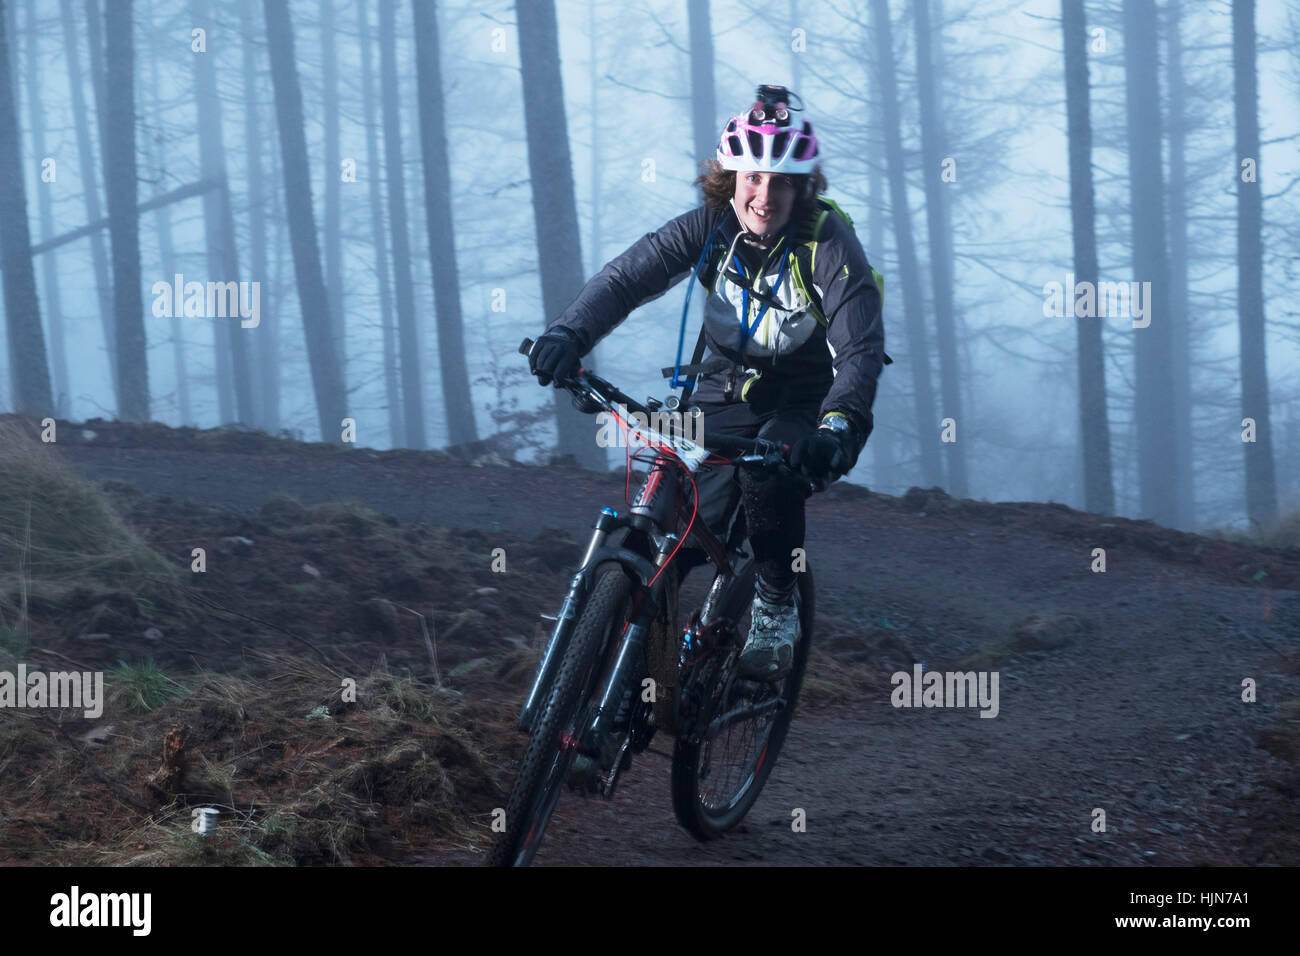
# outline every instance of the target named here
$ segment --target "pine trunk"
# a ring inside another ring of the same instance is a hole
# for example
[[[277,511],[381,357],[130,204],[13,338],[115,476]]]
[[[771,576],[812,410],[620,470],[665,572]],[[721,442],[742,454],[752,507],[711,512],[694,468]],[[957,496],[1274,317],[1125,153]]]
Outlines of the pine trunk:
[[[430,262],[434,291],[442,389],[450,445],[459,445],[477,440],[473,401],[466,357],[450,189],[452,174],[449,161],[436,5],[433,0],[412,0],[426,212]]]
[[[578,295],[583,287],[581,253],[572,167],[560,69],[558,31],[553,0],[516,0],[527,144],[544,315],[557,317]],[[570,393],[555,388],[558,431],[557,453],[560,457],[571,456],[579,465],[604,472],[609,465],[605,451],[596,444],[596,429],[592,419],[572,407]],[[585,356],[583,366],[595,371],[593,355]]]
[[[389,270],[388,247],[384,218],[375,108],[372,43],[366,4],[358,3],[357,9],[362,68],[362,95],[366,131],[367,171],[372,236],[380,306],[385,392],[387,401],[389,442],[391,448],[399,447],[404,440],[399,364],[396,348],[392,298],[393,294]]]
[[[0,265],[3,269],[3,288],[13,403],[17,413],[41,417],[51,415],[54,409],[31,250],[21,145],[9,57],[10,43],[4,10],[4,0],[0,0],[0,170],[4,181],[0,188]]]
[[[1090,83],[1087,56],[1087,36],[1083,0],[1062,0],[1062,10],[1074,271],[1077,282],[1097,283],[1098,265],[1095,232],[1095,207],[1092,168],[1092,135],[1090,113]],[[1101,318],[1076,318],[1081,451],[1085,510],[1100,514],[1113,514],[1115,506]],[[1067,292],[1073,302],[1073,289]]]
[[[118,371],[118,416],[123,421],[147,421],[151,415],[139,241],[138,176],[135,148],[134,60],[132,0],[116,0],[105,24],[105,86],[114,92],[108,99],[105,120],[104,170],[113,266],[113,293]]]
[[[1245,459],[1245,484],[1247,515],[1253,523],[1270,522],[1278,515],[1266,354],[1261,235],[1262,211],[1258,102],[1254,0],[1232,0],[1235,129],[1237,162],[1254,161],[1255,175],[1249,178],[1239,165],[1236,185],[1238,205],[1237,234],[1238,295],[1242,416],[1255,422],[1255,441],[1243,443]]]
[[[294,52],[294,40],[287,0],[263,0],[269,55],[279,131],[286,211],[305,338],[317,407],[322,441],[342,443],[342,420],[347,417],[347,403],[341,372],[330,331],[329,304],[324,283],[311,194],[310,166],[305,139],[302,99]]]
[[[872,0],[871,7],[873,16],[881,102],[884,115],[884,132],[892,214],[902,290],[903,309],[913,383],[913,401],[920,447],[920,482],[927,486],[939,486],[942,480],[938,448],[939,421],[935,413],[927,330],[924,321],[924,304],[908,199],[899,103],[892,42],[892,26],[886,0]]]
[[[1139,320],[1131,308],[1136,327],[1122,317],[1136,339],[1136,407],[1139,516],[1173,528],[1185,526],[1177,505],[1176,486],[1172,466],[1175,459],[1172,358],[1168,298],[1169,285],[1165,230],[1157,35],[1154,0],[1133,0],[1125,5],[1124,59],[1125,63],[1133,281],[1150,290],[1150,297],[1144,296],[1147,313]]]
[[[380,0],[379,14],[380,22],[381,76],[389,222],[392,243],[403,398],[403,417],[406,427],[405,446],[409,448],[426,448],[426,441],[421,373],[422,363],[417,335],[403,165],[395,31],[395,0]]]

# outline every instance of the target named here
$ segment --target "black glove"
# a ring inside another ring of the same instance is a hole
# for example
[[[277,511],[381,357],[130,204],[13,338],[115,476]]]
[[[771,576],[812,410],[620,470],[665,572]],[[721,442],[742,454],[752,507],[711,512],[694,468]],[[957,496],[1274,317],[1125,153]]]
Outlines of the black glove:
[[[531,372],[537,376],[540,385],[545,386],[549,385],[553,379],[566,379],[572,377],[580,367],[580,345],[576,333],[562,326],[555,326],[537,339],[529,355]]]
[[[819,490],[823,490],[832,481],[842,476],[851,468],[854,458],[853,437],[850,431],[822,427],[798,440],[790,452],[790,466],[817,484]]]

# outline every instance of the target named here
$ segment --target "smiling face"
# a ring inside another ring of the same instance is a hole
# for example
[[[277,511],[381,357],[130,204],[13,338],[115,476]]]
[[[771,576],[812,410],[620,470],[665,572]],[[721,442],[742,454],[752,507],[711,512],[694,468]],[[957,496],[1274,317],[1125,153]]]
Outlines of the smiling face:
[[[772,234],[784,227],[789,221],[796,195],[795,179],[788,174],[751,171],[736,172],[736,184],[734,202],[742,225],[747,230],[758,235]]]

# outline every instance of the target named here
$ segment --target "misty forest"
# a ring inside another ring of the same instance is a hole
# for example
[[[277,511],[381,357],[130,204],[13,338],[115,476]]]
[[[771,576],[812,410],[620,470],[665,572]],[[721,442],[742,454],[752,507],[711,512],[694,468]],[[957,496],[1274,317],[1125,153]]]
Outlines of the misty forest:
[[[756,84],[781,83],[799,92],[819,133],[830,195],[851,215],[870,261],[884,276],[886,345],[895,362],[881,376],[872,437],[848,480],[892,494],[936,485],[961,498],[1050,501],[1185,529],[1269,525],[1300,503],[1300,312],[1289,297],[1300,276],[1300,9],[1276,2],[872,0],[474,0],[0,0],[0,211],[6,343],[0,363],[0,411],[80,423],[97,418],[207,428],[226,425],[371,448],[464,449],[537,464],[566,458],[599,470],[623,465],[623,453],[596,446],[594,425],[559,391],[539,388],[517,346],[544,329],[603,265],[641,236],[701,202],[693,182],[728,116],[748,108]],[[583,361],[635,397],[665,397],[680,330],[685,281],[632,314]],[[687,355],[701,318],[688,316]]]

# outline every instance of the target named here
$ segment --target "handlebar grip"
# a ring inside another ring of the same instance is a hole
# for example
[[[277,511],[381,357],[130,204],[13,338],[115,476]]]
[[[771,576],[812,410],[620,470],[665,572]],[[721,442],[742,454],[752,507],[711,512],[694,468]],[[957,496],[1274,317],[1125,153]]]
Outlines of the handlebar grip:
[[[519,347],[519,353],[526,356],[530,354],[534,343],[533,339],[525,337]]]

